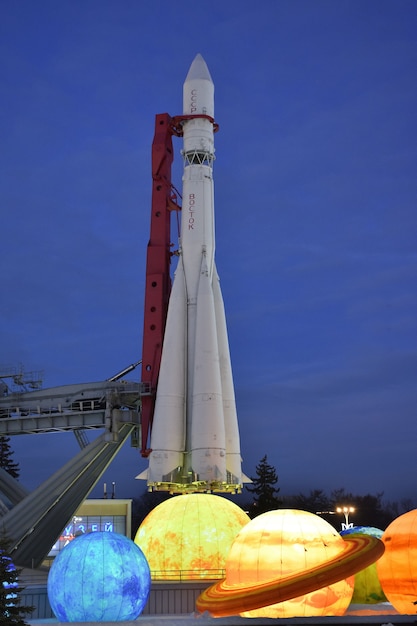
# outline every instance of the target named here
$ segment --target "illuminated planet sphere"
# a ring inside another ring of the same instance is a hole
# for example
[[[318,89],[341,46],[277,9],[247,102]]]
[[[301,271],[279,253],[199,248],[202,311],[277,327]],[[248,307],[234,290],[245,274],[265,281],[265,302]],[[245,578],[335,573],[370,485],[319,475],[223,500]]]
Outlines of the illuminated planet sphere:
[[[250,520],[249,516],[237,505],[223,497],[209,494],[188,494],[176,496],[165,501],[153,509],[144,520],[137,531],[135,542],[141,549],[147,558],[153,580],[219,579],[223,577],[228,552],[237,534]]]
[[[55,559],[49,574],[47,588],[50,604],[58,620],[63,622],[86,621],[116,621],[135,620],[143,610],[150,592],[150,571],[145,557],[140,549],[129,539],[119,534],[111,532],[93,532],[78,537],[69,543]]]
[[[232,586],[242,586],[292,575],[322,564],[343,551],[344,541],[337,531],[325,520],[314,514],[299,510],[288,510],[282,509],[268,512],[256,517],[240,531],[233,544],[226,561],[226,584]],[[354,586],[354,575],[346,579],[293,599],[254,610],[242,612],[242,617],[264,617],[277,618],[343,615],[350,603]]]
[[[404,514],[394,520],[387,528],[382,536],[382,540],[385,546],[385,551],[383,555],[377,562],[377,568],[378,576],[384,592],[389,601],[400,614],[417,614],[417,508]]]
[[[387,601],[377,574],[376,563],[373,563],[355,575],[354,590],[351,602],[353,604],[375,604]],[[343,536],[354,534],[366,534],[381,539],[384,531],[374,527],[364,526],[358,526],[344,530],[339,533]]]

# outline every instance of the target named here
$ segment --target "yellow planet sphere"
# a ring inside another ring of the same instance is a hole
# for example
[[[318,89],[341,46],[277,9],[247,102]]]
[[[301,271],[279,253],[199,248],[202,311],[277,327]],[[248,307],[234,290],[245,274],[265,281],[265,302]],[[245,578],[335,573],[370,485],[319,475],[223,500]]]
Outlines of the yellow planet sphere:
[[[209,494],[188,494],[173,497],[160,504],[151,511],[139,527],[134,541],[141,548],[147,559],[153,580],[165,580],[169,581],[199,579],[219,579],[223,577],[228,553],[237,534],[251,519],[238,505],[222,497]]]
[[[318,516],[304,511],[283,509],[268,512],[255,518],[241,530],[234,541],[226,562],[226,587],[240,587],[297,574],[324,564],[344,551],[344,541],[337,531],[327,522]],[[279,603],[240,613],[244,617],[263,617],[278,618],[343,615],[350,603],[354,587],[354,575],[350,577],[307,594]]]
[[[387,528],[382,536],[382,541],[385,546],[385,551],[382,557],[376,562],[377,573],[383,590],[389,601],[399,613],[416,615],[417,611],[417,508],[404,514],[395,519]]]

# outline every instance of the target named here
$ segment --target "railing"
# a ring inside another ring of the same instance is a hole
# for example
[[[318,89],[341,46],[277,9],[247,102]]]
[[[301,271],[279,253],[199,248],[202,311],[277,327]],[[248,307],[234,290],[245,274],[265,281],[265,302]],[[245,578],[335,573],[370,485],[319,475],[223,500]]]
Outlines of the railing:
[[[141,615],[191,615],[195,610],[196,601],[201,592],[211,584],[211,581],[195,580],[169,582],[160,580],[160,582],[152,581],[152,584],[148,601]],[[46,581],[43,585],[29,585],[21,592],[20,596],[22,605],[35,607],[33,613],[27,618],[28,620],[49,619],[55,617],[50,606],[47,591]]]
[[[191,581],[201,582],[202,580],[206,581],[222,579],[225,578],[225,569],[205,569],[203,570],[152,570],[151,575],[152,581],[158,582],[162,581],[168,583],[172,582]]]

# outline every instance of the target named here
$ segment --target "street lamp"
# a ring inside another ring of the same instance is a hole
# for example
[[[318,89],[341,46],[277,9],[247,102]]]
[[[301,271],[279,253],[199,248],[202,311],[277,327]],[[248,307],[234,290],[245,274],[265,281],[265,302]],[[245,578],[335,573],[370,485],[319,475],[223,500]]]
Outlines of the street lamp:
[[[344,514],[345,518],[345,524],[342,523],[342,530],[345,530],[349,528],[353,528],[353,523],[349,523],[349,514],[354,512],[355,508],[351,506],[343,506],[341,507],[337,507],[337,509],[336,509],[338,513]]]

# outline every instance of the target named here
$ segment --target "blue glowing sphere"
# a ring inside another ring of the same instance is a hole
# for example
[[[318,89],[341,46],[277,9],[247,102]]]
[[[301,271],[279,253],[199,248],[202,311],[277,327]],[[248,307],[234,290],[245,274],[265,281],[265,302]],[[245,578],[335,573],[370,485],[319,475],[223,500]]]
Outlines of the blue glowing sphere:
[[[133,541],[119,534],[111,532],[93,532],[78,537],[69,543],[55,559],[49,574],[47,587],[50,604],[58,620],[63,622],[84,621],[116,621],[135,620],[142,611],[149,596],[151,581],[149,566],[144,554]]]
[[[353,526],[353,527],[340,531],[340,535],[344,536],[345,535],[354,534],[356,533],[370,535],[379,539],[381,539],[383,532],[381,529],[375,527],[367,526]]]

